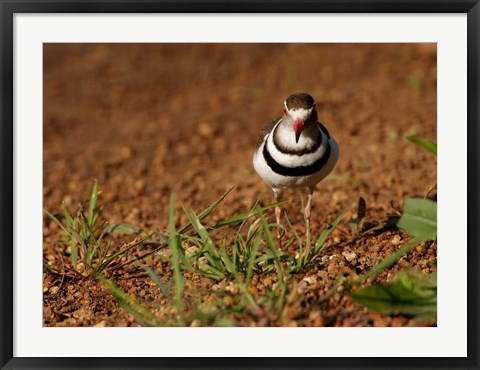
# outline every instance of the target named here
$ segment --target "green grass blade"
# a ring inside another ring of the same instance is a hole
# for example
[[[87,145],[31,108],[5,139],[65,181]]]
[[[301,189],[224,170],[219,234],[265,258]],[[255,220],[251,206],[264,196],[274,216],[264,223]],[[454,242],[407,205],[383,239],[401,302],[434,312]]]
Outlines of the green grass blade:
[[[67,235],[72,238],[80,248],[79,248],[82,259],[85,259],[87,255],[88,249],[88,244],[78,232],[72,228],[68,227],[67,228],[61,227],[66,230]]]
[[[103,270],[105,268],[117,257],[127,253],[129,251],[133,248],[141,244],[150,238],[155,233],[152,233],[141,239],[131,243],[125,248],[118,251],[107,258],[105,260],[97,269],[99,272]]]
[[[74,239],[71,239],[70,242],[71,256],[71,260],[72,266],[75,268],[77,266],[78,260],[78,248]]]
[[[92,231],[94,226],[90,226],[89,222],[83,211],[79,211],[77,215],[77,220],[79,227],[79,231],[78,233],[83,240],[84,240],[86,245],[88,246],[91,239],[94,236]]]
[[[225,198],[235,187],[236,186],[232,186],[218,199],[211,205],[201,212],[198,216],[199,220],[201,221],[205,218],[209,216],[214,210]],[[183,234],[189,231],[193,227],[191,224],[187,224],[178,231],[179,234]]]
[[[255,263],[257,263],[257,264],[263,261],[270,261],[268,260],[274,261],[275,257],[271,251],[269,249],[266,253],[260,256],[255,259]],[[288,253],[282,252],[277,250],[276,253],[279,257],[280,258],[290,255]]]
[[[99,250],[100,250],[103,240],[105,234],[103,232],[98,239],[94,241],[93,246],[88,252],[87,257],[87,265],[92,266],[93,259]],[[99,252],[99,257],[100,259],[101,255]]]
[[[406,136],[406,139],[418,145],[427,150],[436,156],[437,156],[437,144],[431,141],[423,139],[413,135],[409,135],[411,136]]]
[[[44,208],[44,213],[52,219],[62,230],[65,234],[71,237],[73,237],[72,236],[69,230],[63,225],[61,221],[52,214],[45,209]]]
[[[74,238],[71,238],[70,240],[71,256],[72,265],[75,267],[77,265],[78,259],[79,249]],[[78,229],[78,223],[76,218],[72,220],[72,224],[71,229],[76,230]]]
[[[217,281],[224,280],[226,277],[225,272],[222,270],[218,270],[213,267],[209,265],[200,265],[197,271],[196,272],[197,274],[206,276],[206,277]]]
[[[190,212],[184,208],[183,208],[186,215],[197,234],[199,235],[202,243],[200,253],[202,253],[208,261],[215,269],[222,270],[222,265],[220,261],[221,257],[212,240],[205,227],[201,223],[198,217],[193,211]],[[206,247],[206,253],[202,252]]]
[[[262,214],[261,216],[261,222],[263,230],[267,240],[267,244],[272,255],[277,269],[277,272],[280,286],[283,286],[283,279],[284,281],[283,273],[283,269],[280,260],[280,256],[277,249],[276,249],[272,234],[271,234],[269,225],[267,223],[264,216]]]
[[[62,204],[62,208],[65,219],[68,225],[72,226],[73,228],[74,220],[70,214],[69,213],[65,205],[66,204]]]
[[[244,219],[240,226],[238,228],[237,233],[237,237],[239,237],[242,230],[245,224],[247,223],[248,219],[247,217],[246,219]],[[261,198],[261,196],[259,196],[252,207],[251,207],[250,211],[253,211],[257,207],[260,202]],[[248,233],[247,234],[248,236]]]
[[[220,255],[221,260],[223,263],[224,267],[230,275],[234,277],[235,279],[239,279],[239,276],[235,265],[232,260],[225,251],[219,253]]]
[[[316,255],[322,251],[324,246],[324,242],[325,242],[328,236],[337,226],[343,219],[345,217],[346,213],[345,212],[339,215],[335,221],[328,226],[325,230],[323,230],[321,234],[317,240],[314,247],[314,253],[312,254]]]
[[[217,251],[212,240],[205,227],[201,223],[199,218],[194,211],[189,211],[182,206],[184,212],[189,220],[195,231],[200,237],[203,244],[214,258],[217,254]]]
[[[287,222],[287,223],[291,230],[299,246],[299,253],[300,259],[301,261],[303,257],[302,257],[304,253],[303,252],[303,243],[301,238],[291,223],[286,213],[285,214],[285,218]]]
[[[116,224],[110,225],[105,228],[104,231],[105,234],[110,234],[114,233],[123,234],[128,234],[126,235],[132,234],[136,235],[142,233],[147,233],[142,228],[131,224],[123,223],[118,223]]]
[[[262,235],[262,233],[258,232],[253,242],[252,248],[248,256],[247,265],[246,275],[245,280],[247,285],[248,284],[251,278],[253,271],[258,252],[260,247],[260,243]],[[245,247],[248,248],[248,245]]]
[[[242,247],[241,246],[242,240],[241,238],[237,238],[237,239],[233,241],[231,246],[230,246],[232,251],[231,258],[233,265],[234,263],[235,269],[238,271],[242,271],[241,254],[240,252]],[[222,247],[222,253],[227,253],[227,243],[225,239],[224,241],[223,239],[221,249]]]
[[[193,273],[200,273],[202,272],[198,269],[197,269],[190,264],[190,262],[177,245],[177,248],[178,256],[180,263],[180,267],[183,269]],[[163,260],[171,264],[173,264],[172,259],[165,256],[166,255],[159,254],[157,253],[156,255]]]
[[[148,266],[144,265],[142,265],[142,267],[147,273],[152,280],[157,286],[163,294],[169,301],[171,298],[170,292],[166,284],[163,283],[160,277],[153,269]]]
[[[144,326],[165,326],[155,315],[146,309],[141,306],[137,301],[124,292],[114,283],[101,275],[97,275],[96,278],[106,286],[112,293],[115,297],[117,301],[122,308],[133,316]]]
[[[111,247],[112,242],[113,241],[109,240],[104,250],[99,259],[96,269],[95,269],[97,273],[100,272],[97,268],[103,265],[104,265],[105,259],[106,259]]]
[[[282,314],[279,315],[283,316],[283,311],[288,284],[288,271],[286,274],[281,263],[279,251],[276,249],[271,232],[270,233],[270,228],[266,221],[264,216],[262,214],[261,219],[262,226],[267,240],[267,244],[273,256],[276,267],[278,281],[280,292],[279,297],[274,292],[270,301],[273,302],[273,306]]]
[[[402,247],[380,262],[375,266],[371,269],[359,277],[357,283],[361,283],[365,281],[369,278],[382,271],[389,267],[395,263],[401,258],[407,254],[416,246],[421,242],[416,239],[412,239],[408,244]]]
[[[91,195],[89,201],[88,225],[92,228],[94,224],[94,218],[96,211],[97,207],[98,195],[98,184],[96,180],[92,188]]]
[[[179,259],[178,241],[177,232],[175,227],[174,210],[175,195],[173,193],[170,199],[169,212],[169,221],[168,225],[169,235],[169,246],[172,252],[173,278],[175,286],[175,304],[177,308],[177,313],[181,313],[183,310],[183,294],[185,283],[183,277],[181,273]]]
[[[213,226],[212,225],[212,229],[215,229],[223,227],[229,225],[236,224],[240,223],[249,218],[255,215],[261,214],[264,211],[281,204],[285,203],[287,201],[281,201],[283,202],[279,202],[263,207],[259,208],[237,215],[225,220],[219,222]]]

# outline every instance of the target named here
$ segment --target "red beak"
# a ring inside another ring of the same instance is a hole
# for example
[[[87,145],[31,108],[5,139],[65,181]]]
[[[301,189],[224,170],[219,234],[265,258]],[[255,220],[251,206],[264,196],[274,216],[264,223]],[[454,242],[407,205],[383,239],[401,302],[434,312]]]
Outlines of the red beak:
[[[296,120],[293,124],[293,128],[295,132],[295,138],[297,144],[299,139],[299,138],[303,130],[304,124],[301,120]]]

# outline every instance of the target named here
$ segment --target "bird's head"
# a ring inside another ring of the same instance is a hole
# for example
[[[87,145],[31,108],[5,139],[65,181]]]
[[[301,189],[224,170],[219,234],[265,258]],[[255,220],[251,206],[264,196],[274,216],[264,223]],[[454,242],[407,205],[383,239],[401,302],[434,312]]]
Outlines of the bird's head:
[[[295,134],[295,142],[298,143],[301,134],[306,127],[316,123],[318,118],[314,99],[309,94],[303,93],[293,93],[284,101],[284,114],[283,121],[292,128]]]

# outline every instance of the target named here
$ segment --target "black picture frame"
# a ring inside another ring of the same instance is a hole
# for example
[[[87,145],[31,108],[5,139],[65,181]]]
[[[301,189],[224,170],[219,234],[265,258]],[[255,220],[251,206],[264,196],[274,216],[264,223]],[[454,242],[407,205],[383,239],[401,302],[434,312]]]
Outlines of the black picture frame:
[[[479,65],[480,5],[478,0],[305,0],[215,1],[172,0],[76,1],[54,0],[26,1],[0,0],[1,22],[1,74],[2,96],[0,106],[2,120],[1,125],[1,142],[0,241],[1,280],[0,297],[0,369],[157,369],[194,369],[198,368],[231,369],[257,369],[272,368],[313,369],[479,369],[478,351],[479,345],[479,278],[478,269],[480,265],[478,249],[479,245],[479,142]],[[14,209],[13,200],[14,188],[13,173],[14,169],[13,140],[13,42],[14,38],[13,17],[17,13],[174,13],[381,13],[467,13],[468,73],[468,142],[468,226],[468,332],[467,357],[463,358],[255,358],[34,358],[13,357],[14,332],[13,327],[13,219]]]

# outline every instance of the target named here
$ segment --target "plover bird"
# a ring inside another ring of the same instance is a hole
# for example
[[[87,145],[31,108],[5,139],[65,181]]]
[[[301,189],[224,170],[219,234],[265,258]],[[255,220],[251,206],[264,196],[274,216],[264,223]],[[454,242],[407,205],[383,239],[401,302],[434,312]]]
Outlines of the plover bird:
[[[339,157],[339,147],[324,125],[319,122],[314,100],[308,93],[294,93],[287,98],[284,103],[284,112],[283,116],[268,123],[262,130],[258,138],[257,147],[253,160],[253,165],[258,174],[273,189],[275,201],[279,200],[283,189],[294,187],[306,187],[308,198],[304,211],[307,219],[307,229],[310,225],[311,202],[315,185],[325,178],[333,169]],[[276,223],[280,224],[281,212],[280,206],[275,206]]]

